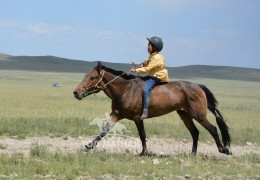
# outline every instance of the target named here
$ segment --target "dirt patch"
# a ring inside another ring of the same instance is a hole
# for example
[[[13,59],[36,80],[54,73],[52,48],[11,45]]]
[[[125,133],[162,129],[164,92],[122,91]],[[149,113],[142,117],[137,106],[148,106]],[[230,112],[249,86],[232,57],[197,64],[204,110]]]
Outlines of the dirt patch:
[[[35,144],[47,146],[50,151],[54,152],[75,153],[79,151],[86,144],[92,141],[94,137],[79,137],[75,138],[69,137],[29,137],[25,139],[20,140],[15,138],[7,137],[0,137],[0,154],[8,154],[21,153],[27,155],[29,155],[31,149]],[[99,151],[103,151],[105,150],[109,152],[120,153],[128,152],[130,153],[137,154],[141,152],[142,148],[141,143],[139,138],[130,137],[126,136],[111,136],[105,138],[100,141],[95,150]],[[182,153],[190,153],[191,151],[192,143],[184,139],[182,140],[178,140],[166,138],[149,138],[147,140],[148,150],[156,154],[161,155],[174,155]],[[231,146],[231,151],[234,156],[237,156],[249,154],[253,154],[260,155],[260,147],[253,143],[242,146],[236,146],[238,145]],[[203,154],[222,156],[218,151],[216,145],[210,142],[199,142],[198,149],[198,153],[205,153]]]

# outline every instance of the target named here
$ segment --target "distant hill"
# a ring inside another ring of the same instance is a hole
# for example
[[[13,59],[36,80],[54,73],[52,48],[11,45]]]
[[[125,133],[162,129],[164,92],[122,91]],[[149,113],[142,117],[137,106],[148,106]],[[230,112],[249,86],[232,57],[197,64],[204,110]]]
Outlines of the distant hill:
[[[0,54],[0,70],[19,70],[30,71],[53,72],[65,72],[86,73],[92,69],[96,66],[97,62],[75,60],[63,58],[52,56],[13,56],[5,54]],[[243,68],[235,67],[217,66],[195,65],[190,66],[176,67],[167,67],[169,74],[171,78],[181,79],[200,78],[228,79],[232,80],[236,80],[251,81],[260,82],[260,69]],[[102,62],[102,64],[106,66],[117,70],[128,71],[132,64],[116,63]]]
[[[10,57],[11,56],[6,54],[0,53],[0,60],[2,60],[6,59]]]

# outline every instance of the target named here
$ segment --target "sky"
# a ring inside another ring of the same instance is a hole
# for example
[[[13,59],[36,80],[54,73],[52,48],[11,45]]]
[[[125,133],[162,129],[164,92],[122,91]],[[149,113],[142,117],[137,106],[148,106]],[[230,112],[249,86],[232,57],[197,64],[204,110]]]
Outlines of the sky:
[[[161,53],[166,59],[166,66],[175,67],[191,65],[210,65],[244,67],[260,69],[260,0],[95,0],[91,1],[87,0],[0,0],[0,53],[12,55],[21,55],[36,56],[49,55],[72,59],[91,61],[102,61],[122,63],[129,63],[133,61],[138,64],[145,60],[149,55],[147,51],[147,37],[158,36],[163,39],[164,47]]]

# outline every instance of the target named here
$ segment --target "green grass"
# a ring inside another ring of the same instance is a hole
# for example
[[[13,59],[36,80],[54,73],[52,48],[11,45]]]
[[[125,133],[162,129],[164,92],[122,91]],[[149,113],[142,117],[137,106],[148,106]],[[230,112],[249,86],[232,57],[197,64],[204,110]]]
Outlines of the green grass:
[[[199,154],[195,157],[186,154],[182,154],[166,157],[150,157],[140,158],[130,153],[109,153],[96,151],[88,153],[75,152],[71,154],[55,153],[49,151],[47,147],[35,144],[31,149],[29,157],[22,154],[14,154],[10,155],[0,154],[0,179],[74,179],[78,178],[87,179],[107,179],[111,178],[120,179],[126,178],[133,179],[183,179],[187,174],[192,179],[254,179],[259,174],[259,167],[260,159],[253,154],[239,157],[229,156],[208,156],[204,154]],[[57,73],[14,71],[0,71],[0,85],[1,89],[0,98],[0,136],[14,136],[21,138],[52,135],[57,136],[69,135],[74,137],[83,136],[93,136],[99,133],[99,127],[88,125],[94,118],[104,118],[106,113],[111,111],[111,101],[102,93],[88,97],[81,101],[76,100],[73,96],[72,92],[82,79],[85,74],[67,73]],[[260,144],[260,83],[254,82],[208,79],[192,79],[191,81],[206,85],[212,91],[219,101],[219,108],[229,125],[232,138],[232,144],[243,145],[248,141]],[[171,113],[161,117],[145,120],[146,133],[148,137],[162,137],[191,140],[190,134],[176,113]],[[131,132],[127,132],[128,136],[139,137],[133,121],[121,120]],[[200,133],[200,141],[214,141],[209,133],[200,125],[196,123]],[[209,113],[208,119],[216,126],[215,118]],[[52,83],[58,82],[63,86],[60,88],[53,88]],[[153,158],[159,159],[160,165],[152,165]],[[7,148],[0,144],[1,149]],[[142,159],[146,163],[141,163]]]
[[[22,179],[77,179],[75,178],[89,179],[93,178],[100,179],[107,179],[112,178],[121,179],[125,178],[132,179],[181,179],[188,175],[192,179],[254,179],[259,173],[258,165],[260,162],[260,158],[256,156],[242,156],[238,158],[234,158],[231,156],[223,158],[214,156],[210,156],[199,154],[195,157],[187,154],[180,154],[175,156],[163,157],[148,157],[140,158],[128,153],[116,154],[103,152],[85,153],[78,152],[71,154],[64,154],[60,152],[52,153],[44,146],[35,144],[31,149],[30,157],[27,157],[21,154],[5,155],[0,155],[0,168],[1,170],[0,177],[9,177],[16,176]],[[156,165],[152,164],[152,159],[158,159],[159,163]]]

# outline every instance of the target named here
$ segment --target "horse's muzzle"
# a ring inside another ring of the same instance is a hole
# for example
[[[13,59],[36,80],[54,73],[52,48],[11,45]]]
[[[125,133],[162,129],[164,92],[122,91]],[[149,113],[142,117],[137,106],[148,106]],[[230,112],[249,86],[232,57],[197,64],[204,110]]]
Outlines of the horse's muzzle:
[[[79,100],[83,99],[82,98],[81,94],[80,96],[79,93],[76,91],[73,92],[75,98]]]

